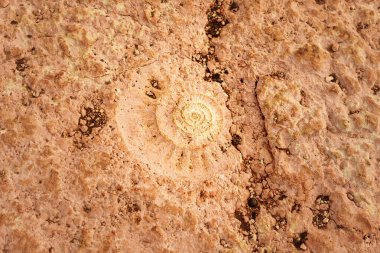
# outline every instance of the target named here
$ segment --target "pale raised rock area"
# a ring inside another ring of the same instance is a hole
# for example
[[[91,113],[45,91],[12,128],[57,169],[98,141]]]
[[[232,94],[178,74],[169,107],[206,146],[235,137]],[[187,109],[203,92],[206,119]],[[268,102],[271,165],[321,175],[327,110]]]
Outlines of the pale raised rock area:
[[[309,0],[305,1],[255,0],[217,1],[156,0],[146,1],[54,1],[38,0],[24,1],[0,0],[0,253],[21,252],[166,252],[380,252],[380,1]]]

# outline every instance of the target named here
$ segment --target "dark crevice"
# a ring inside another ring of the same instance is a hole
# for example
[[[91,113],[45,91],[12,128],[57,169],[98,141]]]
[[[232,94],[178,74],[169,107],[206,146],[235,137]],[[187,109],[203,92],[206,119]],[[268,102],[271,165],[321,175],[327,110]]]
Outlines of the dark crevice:
[[[273,154],[273,148],[268,138],[268,132],[265,120],[265,116],[263,112],[259,101],[257,95],[257,87],[260,79],[258,76],[255,82],[254,93],[254,95],[258,106],[259,112],[263,121],[263,129],[265,136],[267,139],[267,143],[269,147],[268,152],[269,150],[270,155],[274,162],[275,159],[275,157]],[[274,165],[275,167],[275,164]]]
[[[293,237],[293,242],[294,246],[298,249],[302,249],[303,245],[307,240],[308,233],[309,232],[305,231],[299,234],[294,238]]]
[[[225,103],[226,107],[230,112],[233,120],[233,112],[229,106],[230,96],[230,92],[225,86],[223,75],[228,74],[228,70],[222,67],[211,69],[208,64],[211,61],[220,62],[215,54],[216,49],[212,42],[212,38],[220,37],[221,29],[229,23],[229,22],[223,13],[223,0],[215,0],[207,12],[208,21],[205,27],[205,32],[208,37],[209,45],[207,53],[196,53],[192,56],[192,60],[202,65],[205,69],[204,80],[208,82],[215,82],[219,83],[224,92],[227,96]],[[231,144],[240,154],[243,159],[243,155],[238,147],[243,139],[239,135],[233,132],[231,128],[229,130],[231,137]],[[238,5],[235,4],[232,6],[235,11]]]

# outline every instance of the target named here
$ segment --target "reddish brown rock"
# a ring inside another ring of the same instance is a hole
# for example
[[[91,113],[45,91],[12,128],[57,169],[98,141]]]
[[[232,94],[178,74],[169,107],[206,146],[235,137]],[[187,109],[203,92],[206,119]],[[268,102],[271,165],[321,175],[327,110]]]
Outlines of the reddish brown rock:
[[[380,45],[379,4],[375,1],[342,1],[334,0],[280,1],[221,0],[209,1],[41,1],[0,0],[0,251],[7,252],[332,252],[379,252],[380,206],[379,170],[380,166]]]

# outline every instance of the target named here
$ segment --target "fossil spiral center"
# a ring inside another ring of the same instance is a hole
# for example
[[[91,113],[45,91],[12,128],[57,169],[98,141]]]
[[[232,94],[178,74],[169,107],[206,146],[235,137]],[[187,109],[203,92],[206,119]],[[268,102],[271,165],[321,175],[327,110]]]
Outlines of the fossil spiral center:
[[[201,115],[197,114],[199,113],[194,112],[191,114],[192,120],[196,121],[200,119]]]
[[[200,134],[206,131],[210,128],[212,121],[212,117],[213,117],[212,113],[209,108],[205,105],[200,103],[194,103],[190,102],[190,103],[185,104],[181,107],[177,108],[177,110],[174,116],[174,121],[178,128],[185,132],[189,134]]]
[[[221,130],[223,118],[218,104],[210,97],[200,94],[194,94],[183,97],[180,97],[176,103],[168,103],[168,101],[163,101],[163,103],[158,106],[156,114],[157,114],[157,122],[160,130],[165,136],[173,141],[177,145],[182,147],[186,146],[197,147],[204,145],[213,140]]]

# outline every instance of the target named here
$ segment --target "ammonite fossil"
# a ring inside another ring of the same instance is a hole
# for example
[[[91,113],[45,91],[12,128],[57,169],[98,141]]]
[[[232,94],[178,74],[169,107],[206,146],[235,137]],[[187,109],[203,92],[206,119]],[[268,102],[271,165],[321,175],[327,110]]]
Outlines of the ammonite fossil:
[[[227,96],[218,83],[211,83],[203,81],[189,81],[181,80],[174,82],[160,82],[160,89],[147,90],[147,86],[137,85],[126,89],[119,102],[117,113],[117,122],[127,149],[132,153],[142,162],[146,164],[153,170],[158,173],[170,176],[184,176],[194,178],[202,178],[218,171],[236,169],[241,159],[240,154],[231,144],[231,136],[229,130],[231,123],[231,116],[226,104]]]

